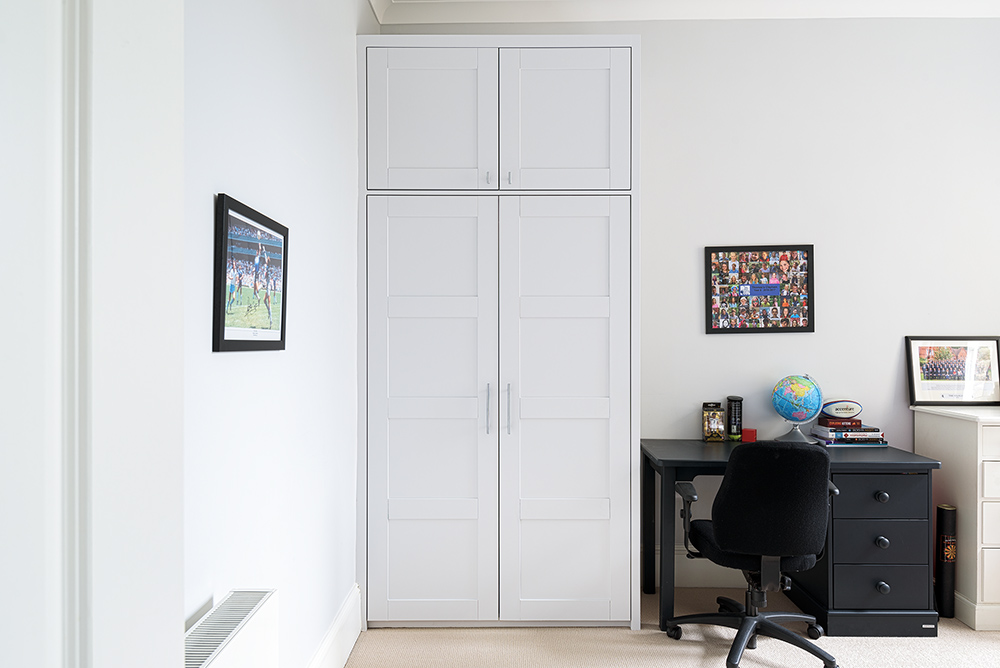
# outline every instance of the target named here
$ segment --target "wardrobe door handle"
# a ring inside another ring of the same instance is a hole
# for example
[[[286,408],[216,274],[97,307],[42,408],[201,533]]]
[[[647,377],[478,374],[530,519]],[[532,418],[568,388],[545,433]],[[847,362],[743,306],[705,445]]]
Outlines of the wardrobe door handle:
[[[486,434],[489,435],[490,431],[490,385],[491,384],[487,383],[486,394]]]
[[[511,185],[512,183],[512,172],[510,171],[508,171],[507,178],[508,185]]]
[[[511,386],[509,382],[506,389],[507,393],[507,416],[506,414],[507,422],[507,433],[509,436],[511,432],[510,413],[510,396]]]
[[[491,181],[491,178],[490,173],[488,170],[486,173],[486,181],[487,185],[490,185]]]

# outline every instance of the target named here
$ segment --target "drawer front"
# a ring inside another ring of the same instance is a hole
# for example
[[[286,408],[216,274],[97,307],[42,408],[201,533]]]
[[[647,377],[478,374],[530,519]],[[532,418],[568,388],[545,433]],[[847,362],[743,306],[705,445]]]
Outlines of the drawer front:
[[[1000,545],[1000,502],[982,502],[982,520],[983,524],[982,529],[983,543],[990,545]]]
[[[928,520],[872,520],[838,519],[833,521],[833,562],[839,564],[927,564],[930,557],[930,526]]]
[[[834,594],[833,607],[837,609],[895,609],[930,609],[930,567],[925,565],[834,565]],[[880,585],[885,585],[889,588],[884,592],[879,590]]]
[[[1000,548],[987,548],[982,550],[981,555],[981,560],[983,571],[983,587],[982,602],[987,603],[1000,603]]]
[[[929,500],[929,480],[927,474],[835,474],[832,480],[841,492],[833,498],[833,518],[927,519]]]
[[[985,461],[982,463],[983,483],[983,496],[991,498],[1000,498],[1000,461]]]
[[[982,451],[984,459],[1000,460],[1000,426],[984,426],[982,429]]]

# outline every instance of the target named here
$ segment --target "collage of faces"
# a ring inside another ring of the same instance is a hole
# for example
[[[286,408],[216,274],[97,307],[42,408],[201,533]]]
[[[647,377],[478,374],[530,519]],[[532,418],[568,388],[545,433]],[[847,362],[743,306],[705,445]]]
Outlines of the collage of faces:
[[[757,250],[714,252],[710,254],[711,329],[715,330],[742,329],[804,328],[809,326],[808,251],[791,250]]]

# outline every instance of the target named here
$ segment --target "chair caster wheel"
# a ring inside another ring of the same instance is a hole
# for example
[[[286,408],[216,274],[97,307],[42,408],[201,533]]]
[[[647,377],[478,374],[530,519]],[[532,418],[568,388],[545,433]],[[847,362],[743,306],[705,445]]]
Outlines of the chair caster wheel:
[[[821,638],[825,632],[822,626],[815,624],[809,624],[807,630],[807,634],[811,639],[815,640]]]
[[[674,626],[666,628],[666,634],[671,638],[676,639],[680,639],[682,635],[682,628],[679,626]]]

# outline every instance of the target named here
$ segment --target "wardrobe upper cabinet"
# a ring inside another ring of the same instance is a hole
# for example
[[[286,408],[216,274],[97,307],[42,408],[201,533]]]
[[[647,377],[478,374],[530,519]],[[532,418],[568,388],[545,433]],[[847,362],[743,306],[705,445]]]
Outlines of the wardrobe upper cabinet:
[[[505,48],[467,48],[371,47],[367,48],[367,183],[369,190],[625,190],[631,187],[631,49],[627,47]]]
[[[584,189],[589,190],[629,189],[630,185],[631,139],[631,50],[627,48],[502,48],[500,52],[500,156],[501,188],[532,190]]]
[[[367,54],[368,189],[496,189],[498,180],[498,155],[497,136],[498,114],[498,50],[494,48],[384,48],[368,47]]]

